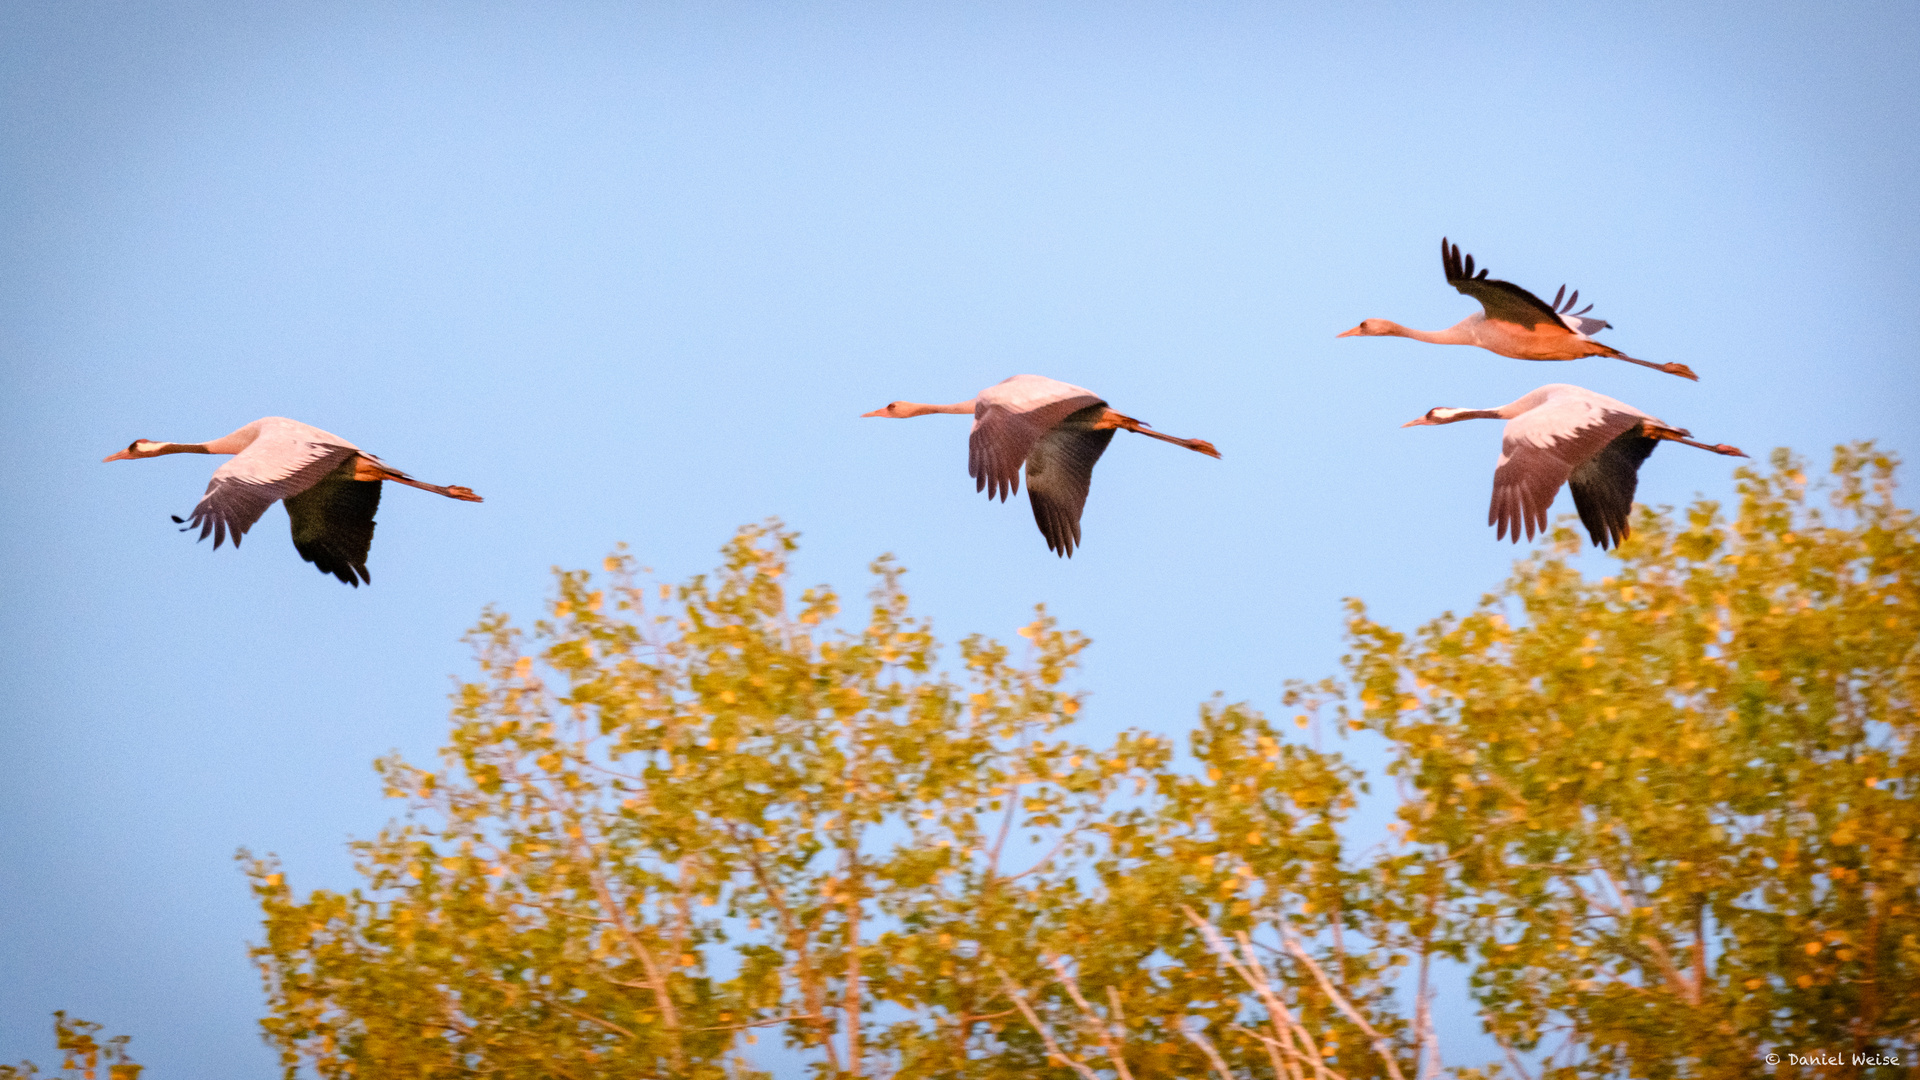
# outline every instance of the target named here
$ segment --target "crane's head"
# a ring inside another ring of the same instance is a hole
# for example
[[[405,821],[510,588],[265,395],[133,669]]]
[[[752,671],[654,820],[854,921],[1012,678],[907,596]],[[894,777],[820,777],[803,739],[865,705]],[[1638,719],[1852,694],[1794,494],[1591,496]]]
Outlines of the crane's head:
[[[1358,336],[1394,336],[1398,329],[1397,324],[1385,319],[1370,318],[1363,321],[1355,327],[1335,336],[1339,337]]]
[[[929,407],[912,402],[900,401],[895,401],[881,408],[862,414],[862,418],[871,417],[905,418],[923,415],[929,411]]]
[[[1430,410],[1421,417],[1401,425],[1404,427],[1440,425],[1486,415],[1483,411],[1460,408],[1437,407]]]
[[[103,462],[158,456],[164,452],[163,448],[168,444],[141,439],[137,439],[124,450],[115,453],[103,459]]]

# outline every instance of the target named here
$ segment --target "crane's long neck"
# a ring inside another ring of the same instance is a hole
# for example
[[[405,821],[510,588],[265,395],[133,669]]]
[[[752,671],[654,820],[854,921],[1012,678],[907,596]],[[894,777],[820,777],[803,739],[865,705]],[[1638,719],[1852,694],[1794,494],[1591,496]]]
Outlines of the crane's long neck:
[[[203,443],[162,443],[143,446],[143,456],[176,453],[193,453],[223,455],[238,454],[252,444],[259,435],[259,423],[245,426],[225,436]]]
[[[1476,343],[1474,337],[1464,329],[1465,323],[1440,331],[1429,331],[1416,329],[1389,322],[1387,333],[1391,336],[1399,336],[1428,343],[1472,345]]]
[[[156,455],[176,453],[192,453],[222,455],[237,454],[246,449],[254,440],[255,433],[246,429],[204,443],[161,443],[142,448],[149,454]]]
[[[204,443],[160,442],[141,440],[107,460],[117,460],[127,458],[147,458],[182,453],[230,455],[241,453],[258,437],[258,425],[249,425],[226,436]]]
[[[215,443],[183,443],[162,442],[145,444],[140,447],[142,457],[182,453],[212,454],[217,453],[232,453],[236,451],[211,449]]]
[[[1526,410],[1511,405],[1492,409],[1434,408],[1422,422],[1430,424],[1445,424],[1474,419],[1510,419]]]
[[[903,403],[901,417],[910,417],[934,414],[974,415],[976,408],[977,398],[957,403],[945,404]]]

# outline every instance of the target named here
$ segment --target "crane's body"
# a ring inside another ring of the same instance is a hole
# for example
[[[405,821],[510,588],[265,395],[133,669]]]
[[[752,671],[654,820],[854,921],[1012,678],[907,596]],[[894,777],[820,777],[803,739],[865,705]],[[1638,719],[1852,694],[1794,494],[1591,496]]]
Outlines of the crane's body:
[[[1080,520],[1090,486],[1091,472],[1117,430],[1128,430],[1217,458],[1220,453],[1207,441],[1166,436],[1138,420],[1112,410],[1102,398],[1087,389],[1041,376],[1016,374],[967,401],[944,406],[898,401],[862,416],[900,418],[937,414],[974,415],[969,441],[969,475],[976,480],[976,489],[1003,501],[1018,492],[1024,464],[1030,503],[1038,526],[1051,550],[1066,558],[1081,541]]]
[[[382,481],[392,481],[463,501],[483,501],[466,487],[423,484],[348,441],[316,427],[282,417],[267,417],[253,422],[221,438],[204,443],[179,443],[138,440],[103,461],[147,458],[178,453],[234,455],[215,470],[207,488],[188,519],[173,518],[190,530],[198,527],[202,541],[212,534],[215,549],[230,537],[235,546],[274,501],[285,502],[297,552],[319,569],[355,587],[371,580],[366,565]]]
[[[1536,361],[1563,361],[1595,356],[1614,358],[1697,381],[1697,376],[1685,365],[1674,363],[1659,364],[1631,357],[1595,340],[1592,336],[1612,325],[1602,319],[1585,317],[1592,305],[1574,312],[1579,290],[1567,298],[1564,284],[1551,304],[1516,284],[1488,277],[1487,269],[1475,273],[1472,255],[1462,257],[1459,247],[1442,238],[1443,267],[1448,284],[1482,304],[1482,312],[1470,316],[1444,331],[1426,331],[1409,328],[1386,319],[1369,319],[1338,336],[1398,336],[1429,343],[1477,346],[1507,357]]]
[[[1403,426],[1441,425],[1470,419],[1504,419],[1502,449],[1496,468],[1487,524],[1497,527],[1497,538],[1528,539],[1547,529],[1547,512],[1562,484],[1571,488],[1577,511],[1595,546],[1614,547],[1630,535],[1630,516],[1639,468],[1660,441],[1672,441],[1730,456],[1747,456],[1735,447],[1694,441],[1687,430],[1675,428],[1623,402],[1577,386],[1550,383],[1508,404],[1494,409],[1436,408]]]

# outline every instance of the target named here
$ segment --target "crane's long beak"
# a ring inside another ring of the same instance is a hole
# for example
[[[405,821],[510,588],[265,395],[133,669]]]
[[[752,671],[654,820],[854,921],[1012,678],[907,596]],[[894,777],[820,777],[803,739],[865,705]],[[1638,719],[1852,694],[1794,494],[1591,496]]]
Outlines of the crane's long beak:
[[[110,462],[118,460],[131,459],[135,456],[130,450],[122,450],[102,459],[103,463]]]
[[[1404,428],[1418,426],[1437,426],[1435,421],[1424,416],[1422,416],[1406,423],[1400,426]]]
[[[1361,336],[1361,326],[1356,327],[1336,335],[1337,339],[1351,336]]]
[[[885,407],[861,414],[861,418],[876,417],[884,417],[888,415]]]

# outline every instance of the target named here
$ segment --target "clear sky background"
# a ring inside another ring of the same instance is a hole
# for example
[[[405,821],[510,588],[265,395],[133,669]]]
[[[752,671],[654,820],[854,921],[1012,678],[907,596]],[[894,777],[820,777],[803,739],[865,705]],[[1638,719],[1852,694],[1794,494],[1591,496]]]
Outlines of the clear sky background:
[[[803,533],[799,577],[861,594],[869,559],[893,551],[942,636],[1011,635],[1039,601],[1088,635],[1089,740],[1131,725],[1179,735],[1214,691],[1273,710],[1283,679],[1333,673],[1345,595],[1402,626],[1473,603],[1517,554],[1484,525],[1498,424],[1400,430],[1432,405],[1498,406],[1545,382],[1574,381],[1757,455],[1784,444],[1823,462],[1834,442],[1871,437],[1910,455],[1920,444],[1913,303],[1920,290],[1920,7],[1910,4],[575,3],[12,3],[0,8],[0,641],[0,1061],[50,1058],[49,1012],[60,1007],[124,1032],[157,1078],[266,1076],[258,979],[243,955],[258,918],[232,856],[239,845],[280,853],[297,888],[353,884],[344,843],[391,817],[368,763],[391,748],[428,761],[445,733],[445,693],[471,667],[459,636],[489,603],[531,619],[555,566],[592,566],[619,540],[671,581],[708,568],[735,526],[776,514]],[[366,588],[351,590],[299,561],[275,508],[240,551],[197,546],[166,519],[193,506],[214,462],[194,456],[101,465],[133,438],[206,441],[263,415],[288,415],[336,432],[425,480],[473,486],[484,506],[389,487]],[[965,419],[859,420],[887,400],[957,401],[1020,371],[1081,383],[1164,430],[1216,442],[1221,462],[1122,433],[1099,466],[1076,557],[1049,554],[1024,503],[990,505],[965,476]],[[1699,385],[1608,360],[1531,365],[1470,349],[1333,336],[1370,315],[1440,329],[1475,309],[1440,279],[1442,233],[1502,276],[1549,294],[1564,280],[1595,302],[1616,348],[1697,369]],[[1668,504],[1731,493],[1729,459],[1669,446],[1643,469],[1640,500]],[[1471,1045],[1470,1009],[1442,1006],[1451,1046]]]

